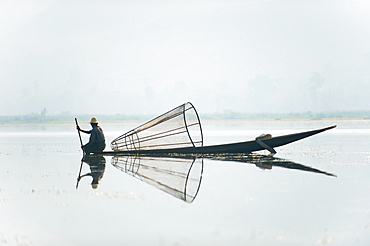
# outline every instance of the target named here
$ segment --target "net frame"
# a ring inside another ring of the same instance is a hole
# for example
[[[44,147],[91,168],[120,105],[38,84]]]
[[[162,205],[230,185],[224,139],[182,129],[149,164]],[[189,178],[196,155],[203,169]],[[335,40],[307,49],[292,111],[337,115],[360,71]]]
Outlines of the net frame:
[[[194,106],[189,101],[143,124],[112,140],[111,145],[112,150],[117,151],[134,151],[141,150],[164,149],[170,149],[182,147],[199,147],[203,146],[203,134],[199,116]]]

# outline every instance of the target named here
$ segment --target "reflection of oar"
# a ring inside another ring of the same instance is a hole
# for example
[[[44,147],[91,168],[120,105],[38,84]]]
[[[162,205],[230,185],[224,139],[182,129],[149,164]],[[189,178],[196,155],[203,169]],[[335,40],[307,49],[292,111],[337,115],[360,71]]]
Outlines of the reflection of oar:
[[[78,176],[77,180],[76,189],[78,188],[79,183],[81,175],[81,172],[83,164],[83,157],[81,160],[81,163]]]

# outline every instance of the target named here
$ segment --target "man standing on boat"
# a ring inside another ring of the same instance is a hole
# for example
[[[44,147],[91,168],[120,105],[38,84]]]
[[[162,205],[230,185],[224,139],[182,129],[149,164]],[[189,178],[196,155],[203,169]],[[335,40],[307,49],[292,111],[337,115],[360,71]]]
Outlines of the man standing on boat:
[[[92,127],[92,130],[88,131],[80,129],[79,125],[78,127],[77,125],[77,130],[87,134],[90,134],[89,142],[85,145],[81,146],[84,151],[87,155],[93,152],[98,151],[102,151],[104,150],[106,145],[105,143],[105,139],[104,134],[102,129],[98,124],[98,120],[94,117],[92,117],[90,123]]]

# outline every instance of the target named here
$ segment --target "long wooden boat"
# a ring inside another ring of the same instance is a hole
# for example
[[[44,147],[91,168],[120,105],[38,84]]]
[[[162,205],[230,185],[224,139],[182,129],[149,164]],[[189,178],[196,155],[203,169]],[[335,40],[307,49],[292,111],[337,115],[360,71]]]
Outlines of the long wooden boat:
[[[271,151],[273,148],[278,147],[303,139],[328,130],[332,129],[336,127],[336,125],[320,129],[303,132],[280,136],[268,138],[269,139],[257,138],[254,140],[249,141],[207,146],[193,147],[168,148],[164,149],[131,150],[105,151],[101,152],[97,152],[94,154],[111,155],[157,155],[180,154],[193,154],[197,155],[208,154],[231,153],[251,153],[253,152],[267,149]]]

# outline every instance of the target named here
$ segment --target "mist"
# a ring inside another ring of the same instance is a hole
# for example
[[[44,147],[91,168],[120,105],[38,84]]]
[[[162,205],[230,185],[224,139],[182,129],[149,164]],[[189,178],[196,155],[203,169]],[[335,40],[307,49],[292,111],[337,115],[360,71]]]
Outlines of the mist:
[[[370,84],[370,3],[364,0],[294,1],[259,1],[255,0],[239,1],[218,0],[214,1],[158,1],[109,0],[105,1],[10,1],[2,0],[0,12],[0,78],[1,94],[0,115],[13,115],[40,112],[45,108],[50,115],[65,112],[73,114],[159,114],[188,101],[192,102],[200,113],[213,113],[229,111],[249,113],[262,112],[289,112],[353,110],[368,110],[370,106],[369,92]]]

